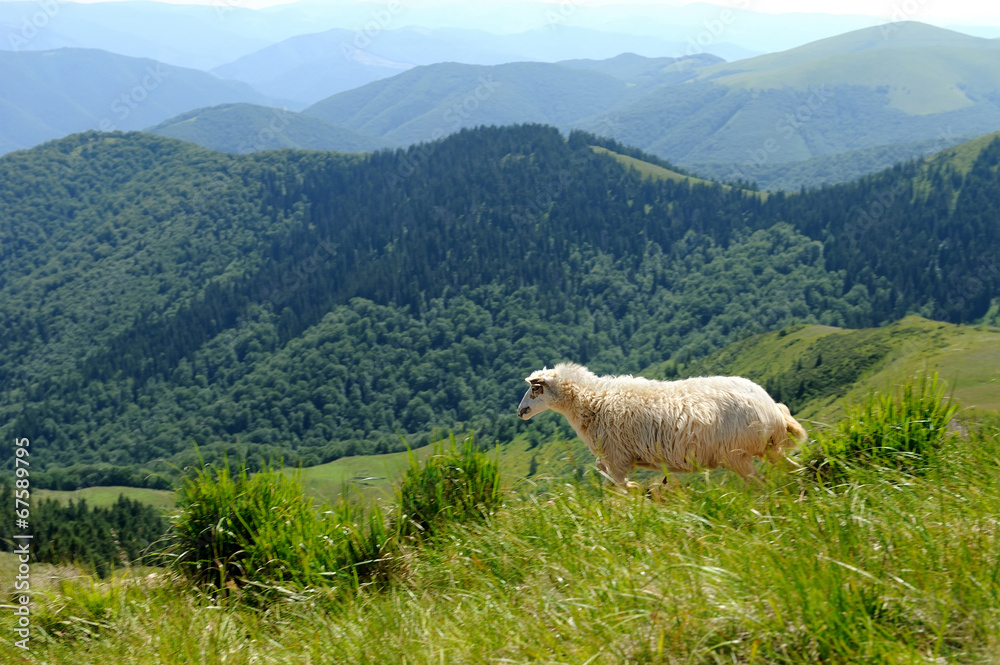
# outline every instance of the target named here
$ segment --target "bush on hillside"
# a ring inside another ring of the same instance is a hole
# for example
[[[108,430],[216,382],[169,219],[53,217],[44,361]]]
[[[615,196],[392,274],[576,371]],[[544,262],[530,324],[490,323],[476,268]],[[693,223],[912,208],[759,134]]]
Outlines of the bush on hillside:
[[[422,465],[410,453],[410,465],[396,489],[399,518],[398,530],[401,536],[429,535],[445,523],[481,519],[499,503],[501,496],[501,480],[497,461],[477,450],[474,439],[470,436],[458,446],[452,434],[447,447],[442,442],[436,443],[432,456]]]
[[[829,479],[841,477],[849,467],[859,464],[894,468],[911,473],[918,473],[924,469],[930,457],[953,437],[948,425],[959,409],[959,404],[945,395],[946,387],[936,374],[921,373],[915,380],[899,386],[889,394],[872,390],[862,404],[848,406],[846,416],[832,428],[817,435],[815,444],[807,459],[807,466],[818,477]]]
[[[477,450],[471,437],[459,447],[451,436],[448,448],[439,442],[431,458],[421,465],[411,453],[410,466],[396,490],[397,506],[388,514],[377,505],[363,505],[345,494],[332,505],[317,506],[304,493],[300,478],[270,467],[251,475],[244,464],[233,474],[227,464],[217,468],[204,464],[182,480],[165,556],[169,566],[199,586],[218,591],[252,588],[257,598],[297,597],[307,590],[333,585],[352,589],[389,576],[403,537],[430,534],[450,522],[482,518],[500,501],[501,485],[497,462]]]
[[[372,576],[373,563],[381,559],[381,550],[388,542],[383,517],[377,505],[366,516],[364,510],[344,500],[321,512],[305,494],[299,477],[287,475],[271,467],[250,476],[244,463],[234,475],[227,465],[217,468],[204,466],[184,478],[178,492],[177,510],[173,517],[167,556],[170,566],[198,585],[216,589],[232,589],[252,585],[259,591],[297,591],[318,586],[340,576],[357,582],[359,563],[362,576]]]

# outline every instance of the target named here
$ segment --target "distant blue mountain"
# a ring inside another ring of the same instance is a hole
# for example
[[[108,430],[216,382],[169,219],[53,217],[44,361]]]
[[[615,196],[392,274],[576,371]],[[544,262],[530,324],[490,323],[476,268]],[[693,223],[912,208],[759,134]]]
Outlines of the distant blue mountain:
[[[104,131],[142,129],[190,109],[228,102],[242,102],[275,105],[276,101],[259,93],[245,83],[223,80],[206,72],[167,65],[153,60],[127,57],[99,50],[66,48],[49,51],[0,52],[0,154],[89,129],[99,129]]]

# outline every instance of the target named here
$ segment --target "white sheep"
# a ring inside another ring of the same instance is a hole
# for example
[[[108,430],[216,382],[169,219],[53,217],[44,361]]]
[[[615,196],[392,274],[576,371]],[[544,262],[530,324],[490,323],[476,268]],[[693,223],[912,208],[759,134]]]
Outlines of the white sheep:
[[[782,450],[806,439],[806,432],[783,404],[776,403],[760,385],[741,377],[704,377],[673,381],[657,381],[629,376],[597,376],[581,365],[568,363],[533,372],[526,380],[531,385],[518,406],[518,416],[525,421],[549,408],[564,415],[578,435],[598,458],[596,467],[620,486],[637,487],[626,476],[635,467],[667,472],[682,472],[725,467],[747,478],[757,477],[752,459],[766,457],[773,462],[783,461]]]

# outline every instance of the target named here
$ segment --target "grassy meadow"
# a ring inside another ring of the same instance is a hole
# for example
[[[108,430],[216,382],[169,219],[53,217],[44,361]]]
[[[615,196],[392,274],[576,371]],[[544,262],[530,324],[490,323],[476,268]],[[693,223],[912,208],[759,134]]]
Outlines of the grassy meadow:
[[[213,525],[213,538],[188,541],[185,563],[99,581],[40,566],[33,596],[31,652],[12,646],[12,615],[0,618],[0,658],[3,662],[86,663],[978,663],[998,662],[1000,645],[1000,421],[979,421],[957,432],[946,426],[957,405],[941,398],[943,386],[926,381],[890,394],[872,394],[833,430],[817,434],[824,442],[813,454],[837,463],[838,474],[766,467],[762,483],[747,483],[727,472],[691,476],[689,482],[628,494],[600,485],[591,473],[574,480],[542,476],[512,484],[499,496],[480,481],[495,474],[494,463],[441,453],[407,462],[405,491],[376,518],[338,504],[313,514],[296,497],[305,493],[300,478],[275,473],[269,481],[228,477],[218,486],[207,476],[187,487],[180,507]],[[227,579],[207,586],[198,574],[218,569],[218,555],[197,554],[223,540],[229,543]],[[254,552],[241,557],[238,522],[260,529]],[[307,572],[326,556],[328,583],[304,584]],[[215,518],[249,497],[255,506],[236,520]],[[337,527],[318,536],[330,519]]]
[[[36,490],[31,493],[36,500],[52,499],[64,504],[85,500],[90,507],[108,507],[112,505],[123,495],[130,499],[140,501],[158,508],[169,509],[174,505],[174,491],[120,486],[111,486],[103,487],[97,486],[70,491],[52,490]]]

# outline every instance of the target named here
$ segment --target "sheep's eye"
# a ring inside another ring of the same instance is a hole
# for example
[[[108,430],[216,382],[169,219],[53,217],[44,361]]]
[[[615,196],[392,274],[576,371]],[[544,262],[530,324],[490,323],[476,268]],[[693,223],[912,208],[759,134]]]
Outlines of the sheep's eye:
[[[533,384],[531,387],[531,392],[532,396],[537,396],[537,395],[542,393],[542,386],[538,384]]]

